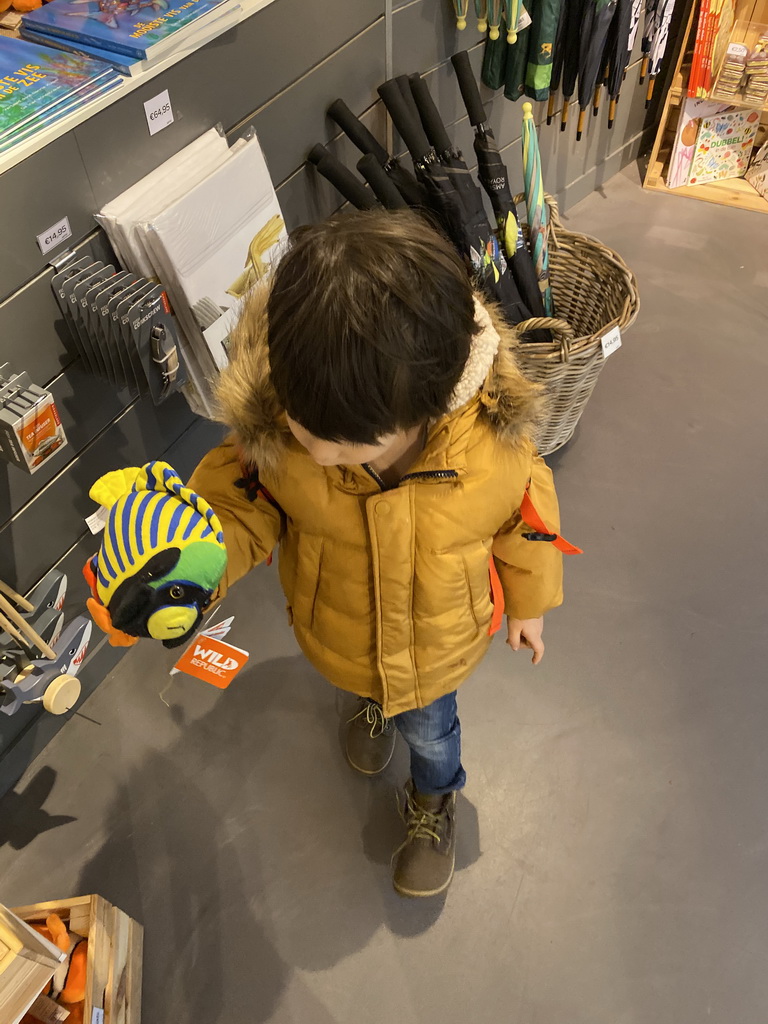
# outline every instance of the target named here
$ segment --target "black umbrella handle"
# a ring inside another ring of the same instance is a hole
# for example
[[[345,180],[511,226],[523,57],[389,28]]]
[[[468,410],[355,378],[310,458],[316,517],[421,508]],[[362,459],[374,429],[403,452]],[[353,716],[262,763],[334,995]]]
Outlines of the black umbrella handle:
[[[378,87],[378,92],[390,115],[397,130],[403,139],[414,161],[423,163],[431,154],[432,148],[420,123],[414,119],[396,80],[392,79]]]
[[[352,112],[342,99],[337,99],[329,106],[327,113],[344,132],[358,149],[365,154],[372,154],[383,167],[388,162],[389,155],[385,149],[359,119]]]
[[[413,74],[409,79],[411,92],[423,126],[429,141],[438,154],[449,153],[454,148],[426,83],[419,74]]]
[[[378,208],[377,200],[371,191],[334,156],[318,144],[310,151],[309,158],[317,167],[318,172],[324,177],[350,202],[357,208],[361,210],[369,210]]]
[[[416,123],[420,123],[419,111],[414,98],[410,85],[409,76],[405,75],[399,75],[394,79],[397,83],[403,96],[404,101],[410,112],[411,117]]]
[[[476,128],[488,120],[485,112],[475,76],[470,61],[467,50],[454,54],[451,59],[458,81],[463,100],[472,126]]]
[[[373,154],[368,153],[357,162],[357,169],[367,181],[379,201],[389,210],[407,209],[408,205],[393,182],[384,170],[381,165]]]

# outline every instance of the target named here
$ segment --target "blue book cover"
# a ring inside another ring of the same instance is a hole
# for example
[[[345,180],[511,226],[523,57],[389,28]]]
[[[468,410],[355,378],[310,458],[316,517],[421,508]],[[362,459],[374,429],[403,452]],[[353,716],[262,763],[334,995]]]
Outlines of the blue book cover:
[[[54,37],[22,24],[21,31],[22,38],[43,45],[89,56],[109,64],[123,75],[130,76],[145,65],[140,58],[132,58],[126,55],[73,40],[69,40],[59,37]]]
[[[171,0],[54,0],[44,6],[23,16],[25,24],[44,33],[78,41],[141,59],[148,59],[153,51],[175,34],[223,4],[226,0],[185,0],[178,2]]]
[[[46,114],[55,109],[88,102],[90,93],[104,85],[114,86],[122,81],[118,73],[103,63],[82,55],[64,52],[16,38],[0,36],[0,137],[5,137],[37,122],[42,126]]]

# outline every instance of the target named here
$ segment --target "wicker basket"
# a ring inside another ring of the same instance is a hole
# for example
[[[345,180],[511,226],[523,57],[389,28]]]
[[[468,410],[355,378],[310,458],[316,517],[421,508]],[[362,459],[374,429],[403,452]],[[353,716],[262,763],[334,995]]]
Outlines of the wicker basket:
[[[546,196],[550,217],[549,267],[552,292],[557,318],[535,318],[518,325],[521,334],[537,328],[548,328],[554,337],[551,343],[522,343],[517,350],[518,362],[527,377],[545,386],[550,399],[548,414],[538,433],[537,442],[542,455],[550,454],[565,445],[571,438],[604,364],[601,338],[617,324],[623,333],[636,319],[640,307],[636,278],[618,254],[590,236],[569,231],[560,222],[556,199]],[[524,196],[517,196],[516,203],[522,202]]]

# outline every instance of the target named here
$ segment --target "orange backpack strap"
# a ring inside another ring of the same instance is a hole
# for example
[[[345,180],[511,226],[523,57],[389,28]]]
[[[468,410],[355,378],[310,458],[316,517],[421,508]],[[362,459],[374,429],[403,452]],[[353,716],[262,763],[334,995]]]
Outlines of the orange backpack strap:
[[[493,612],[488,634],[492,636],[500,630],[502,625],[505,609],[505,602],[503,590],[501,582],[493,556],[491,556],[489,570],[490,579],[491,597],[493,608]]]
[[[582,554],[583,550],[573,545],[557,534],[551,533],[536,509],[530,495],[527,487],[520,508],[522,519],[538,533],[544,536],[529,539],[544,540],[551,543],[561,552],[568,555]]]

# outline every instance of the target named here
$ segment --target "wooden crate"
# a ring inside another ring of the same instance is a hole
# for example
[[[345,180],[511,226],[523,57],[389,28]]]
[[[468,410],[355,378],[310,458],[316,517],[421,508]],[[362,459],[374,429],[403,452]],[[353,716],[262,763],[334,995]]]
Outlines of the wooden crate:
[[[65,958],[64,954],[6,908],[0,905],[0,1019],[3,1024],[15,1024],[23,1015],[40,992],[48,983],[56,970]]]
[[[692,55],[694,47],[699,4],[695,1],[692,6],[677,60],[672,85],[665,98],[661,119],[644,181],[644,187],[648,189],[722,205],[732,206],[768,214],[768,202],[744,179],[737,178],[669,189],[665,181],[681,108],[686,97]],[[768,22],[768,0],[738,0],[736,8],[736,20],[748,22]],[[760,130],[755,144],[759,146],[768,133],[768,103],[762,110]]]
[[[64,900],[41,903],[12,909],[14,914],[26,922],[43,923],[49,914],[56,913],[67,923],[70,930],[88,938],[87,981],[83,1024],[140,1024],[141,1012],[141,984],[143,937],[143,928],[122,911],[96,894]]]

